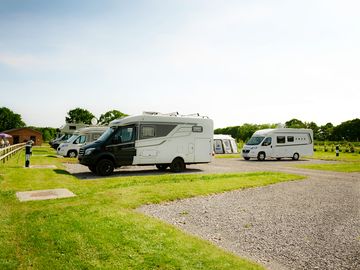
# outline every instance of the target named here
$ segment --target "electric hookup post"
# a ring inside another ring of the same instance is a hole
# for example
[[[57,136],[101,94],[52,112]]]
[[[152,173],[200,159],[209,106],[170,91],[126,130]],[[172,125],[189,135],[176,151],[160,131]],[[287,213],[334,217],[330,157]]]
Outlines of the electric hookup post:
[[[32,142],[31,140],[27,142],[25,146],[25,167],[29,167],[30,163],[30,157],[32,153]]]
[[[339,155],[339,145],[336,145],[336,152],[335,150],[336,153],[337,158]]]

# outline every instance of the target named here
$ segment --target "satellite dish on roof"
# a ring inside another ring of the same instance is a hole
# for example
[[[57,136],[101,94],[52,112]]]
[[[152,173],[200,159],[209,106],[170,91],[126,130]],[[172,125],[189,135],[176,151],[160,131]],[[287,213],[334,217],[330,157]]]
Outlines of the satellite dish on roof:
[[[95,117],[91,119],[91,124],[93,125],[97,125],[98,121],[99,120]]]

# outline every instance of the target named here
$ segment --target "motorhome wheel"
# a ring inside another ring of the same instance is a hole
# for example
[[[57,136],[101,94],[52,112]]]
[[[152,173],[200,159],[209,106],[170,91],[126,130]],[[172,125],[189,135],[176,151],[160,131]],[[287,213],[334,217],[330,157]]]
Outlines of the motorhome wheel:
[[[113,174],[112,173],[114,169],[114,165],[112,161],[108,159],[101,159],[96,165],[96,173],[99,175],[103,176],[107,176],[111,174]]]
[[[298,153],[294,153],[293,158],[291,159],[295,160],[299,160],[299,156],[300,157]]]
[[[250,160],[250,157],[244,157],[245,160]]]
[[[180,172],[184,171],[186,167],[184,162],[183,159],[178,157],[179,158],[175,158],[170,165],[170,170],[173,172]]]
[[[70,150],[67,155],[68,157],[75,158],[77,156],[77,152],[74,150]]]
[[[257,159],[260,161],[264,161],[266,157],[266,154],[264,152],[260,152],[258,155]]]

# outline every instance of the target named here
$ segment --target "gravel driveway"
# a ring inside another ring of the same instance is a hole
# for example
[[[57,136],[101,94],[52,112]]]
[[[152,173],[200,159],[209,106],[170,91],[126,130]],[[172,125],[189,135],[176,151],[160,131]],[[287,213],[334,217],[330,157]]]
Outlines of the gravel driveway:
[[[149,205],[141,207],[139,211],[163,220],[176,226],[187,232],[196,235],[238,255],[249,258],[264,265],[269,269],[360,269],[360,173],[339,173],[290,168],[289,164],[294,165],[292,161],[246,162],[236,158],[235,159],[217,160],[206,171],[211,172],[246,171],[279,171],[302,174],[308,176],[306,180],[281,183],[269,186],[188,199],[157,205]]]

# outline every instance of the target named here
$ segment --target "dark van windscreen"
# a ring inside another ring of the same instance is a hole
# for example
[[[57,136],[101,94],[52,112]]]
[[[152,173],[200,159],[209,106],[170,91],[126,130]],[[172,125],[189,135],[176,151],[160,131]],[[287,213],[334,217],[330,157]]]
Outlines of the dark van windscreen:
[[[117,127],[110,127],[97,139],[101,141],[105,141],[109,138],[116,128]]]

